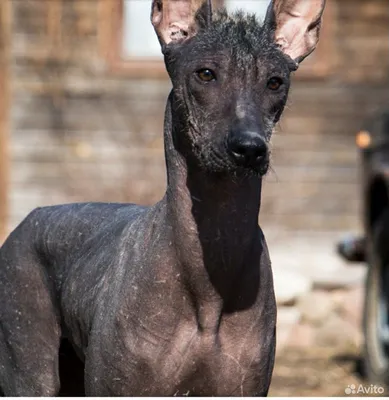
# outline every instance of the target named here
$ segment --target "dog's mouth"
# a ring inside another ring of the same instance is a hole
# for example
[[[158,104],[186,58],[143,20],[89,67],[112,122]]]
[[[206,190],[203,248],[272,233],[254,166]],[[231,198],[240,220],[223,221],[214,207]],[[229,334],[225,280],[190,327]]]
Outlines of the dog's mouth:
[[[262,176],[266,174],[269,168],[270,162],[270,156],[267,150],[266,154],[256,157],[249,158],[245,157],[241,157],[238,155],[229,153],[232,164],[233,163],[239,168]]]
[[[266,157],[255,170],[260,176],[264,176],[268,172],[270,165],[270,154],[267,154]]]
[[[192,144],[192,149],[195,162],[201,169],[213,174],[240,176],[264,176],[268,172],[270,165],[270,151],[268,147],[264,153],[257,157],[247,159],[231,154],[231,153],[226,142],[217,146],[215,146],[208,142],[208,143],[193,141]]]
[[[237,160],[237,158],[230,155],[226,148],[221,152],[214,149],[209,149],[209,152],[202,152],[201,163],[204,168],[210,172],[226,175],[233,175],[250,176],[254,175],[259,176],[264,176],[268,172],[270,165],[270,154],[269,152],[255,162],[249,163],[243,162],[243,160]]]

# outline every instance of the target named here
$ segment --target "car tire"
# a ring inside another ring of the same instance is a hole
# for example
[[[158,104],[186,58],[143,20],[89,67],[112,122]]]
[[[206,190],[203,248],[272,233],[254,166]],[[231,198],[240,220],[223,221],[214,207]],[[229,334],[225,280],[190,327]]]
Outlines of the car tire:
[[[373,228],[372,239],[369,244],[368,255],[369,264],[365,287],[365,299],[363,317],[363,329],[364,337],[363,360],[364,372],[368,381],[375,384],[389,386],[389,209],[380,218]]]

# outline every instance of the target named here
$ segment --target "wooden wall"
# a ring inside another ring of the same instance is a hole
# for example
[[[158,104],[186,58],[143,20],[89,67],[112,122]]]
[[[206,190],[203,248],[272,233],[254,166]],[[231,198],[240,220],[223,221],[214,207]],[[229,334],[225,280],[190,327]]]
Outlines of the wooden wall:
[[[10,62],[9,58],[10,46],[11,14],[10,1],[4,0],[0,3],[0,92],[0,179],[0,244],[7,232],[7,225],[9,209],[8,204],[9,172],[9,121],[10,99]]]
[[[125,201],[152,203],[160,198],[165,189],[165,169],[162,144],[163,111],[170,84],[166,79],[132,79],[112,71],[105,55],[101,32],[105,21],[97,0],[74,1],[48,0],[57,6],[47,7],[48,2],[11,0],[13,8],[12,53],[13,91],[12,111],[10,211],[9,228],[13,228],[29,210],[39,205],[86,200]],[[267,176],[260,219],[266,229],[316,231],[340,231],[358,228],[359,193],[357,159],[354,137],[364,118],[377,108],[389,103],[389,8],[386,0],[330,0],[333,6],[330,23],[332,33],[325,60],[331,67],[328,71],[307,77],[295,76],[288,109],[273,141],[273,171]]]

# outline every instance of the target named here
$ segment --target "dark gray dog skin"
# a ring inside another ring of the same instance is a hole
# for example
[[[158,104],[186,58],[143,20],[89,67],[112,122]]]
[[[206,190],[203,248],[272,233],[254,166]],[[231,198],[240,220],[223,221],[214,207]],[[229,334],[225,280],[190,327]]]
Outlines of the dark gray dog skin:
[[[0,251],[0,387],[6,396],[56,396],[60,388],[58,357],[61,340],[67,337],[85,366],[85,394],[95,396],[161,396],[184,395],[219,396],[266,396],[271,381],[275,349],[276,308],[270,261],[264,237],[258,223],[262,178],[269,166],[269,138],[287,100],[290,74],[315,47],[318,39],[325,0],[273,0],[262,25],[253,17],[240,13],[229,16],[225,11],[211,12],[209,1],[193,0],[153,0],[152,21],[159,38],[173,87],[167,102],[164,133],[168,183],[166,195],[151,208],[128,204],[71,204],[36,209],[12,232]]]

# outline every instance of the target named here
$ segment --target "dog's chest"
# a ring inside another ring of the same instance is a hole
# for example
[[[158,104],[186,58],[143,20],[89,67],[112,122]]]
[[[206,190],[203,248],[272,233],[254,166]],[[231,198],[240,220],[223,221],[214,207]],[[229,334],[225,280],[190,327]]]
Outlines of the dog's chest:
[[[176,395],[226,396],[235,395],[241,396],[255,395],[262,391],[261,387],[266,383],[261,374],[269,368],[268,351],[264,351],[264,343],[258,332],[240,332],[240,338],[234,333],[221,331],[217,336],[199,334],[190,352],[190,356],[183,360],[182,367],[181,381],[177,382]]]
[[[125,372],[127,382],[132,382],[131,387],[118,389],[120,393],[123,389],[123,394],[135,393],[139,395],[164,396],[177,396],[194,395],[201,396],[256,395],[267,392],[270,374],[273,367],[273,358],[268,356],[274,352],[274,326],[270,325],[265,329],[248,323],[240,329],[233,329],[222,326],[217,334],[202,332],[191,324],[181,326],[169,341],[160,341],[156,339],[157,333],[152,335],[141,332],[134,332],[137,338],[131,337],[126,339],[127,349],[131,352],[126,356],[135,361],[133,370]],[[147,386],[137,387],[132,385],[136,382],[148,382]]]

